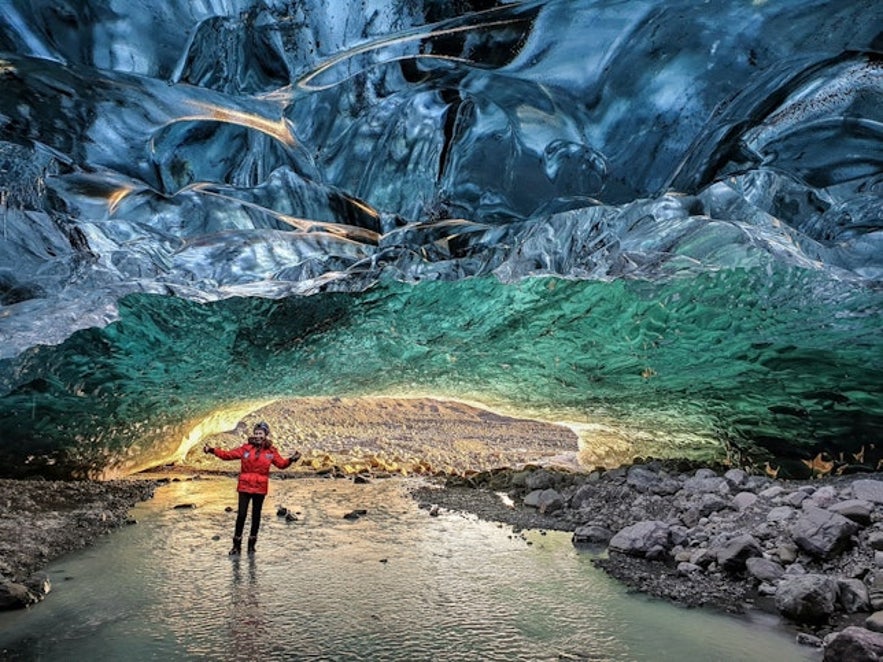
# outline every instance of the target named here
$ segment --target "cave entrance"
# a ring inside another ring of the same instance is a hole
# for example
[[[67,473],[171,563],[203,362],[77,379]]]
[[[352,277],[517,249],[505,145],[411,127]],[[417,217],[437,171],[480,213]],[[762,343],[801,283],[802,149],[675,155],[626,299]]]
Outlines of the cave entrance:
[[[256,422],[265,421],[270,425],[274,442],[284,456],[298,449],[303,455],[302,470],[323,473],[333,472],[347,474],[440,474],[459,475],[502,468],[513,468],[529,464],[579,470],[578,434],[565,425],[502,415],[461,401],[428,397],[365,397],[309,397],[275,400],[244,415],[233,430],[209,434],[197,440],[183,458],[182,465],[202,471],[229,470],[229,465],[201,452],[203,444],[231,448],[241,445]]]

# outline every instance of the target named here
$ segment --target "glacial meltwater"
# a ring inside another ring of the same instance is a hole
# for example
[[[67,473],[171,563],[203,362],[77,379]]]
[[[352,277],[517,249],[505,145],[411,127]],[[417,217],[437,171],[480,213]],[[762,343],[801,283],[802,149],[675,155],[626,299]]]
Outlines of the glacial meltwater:
[[[54,585],[46,600],[31,609],[0,614],[0,658],[12,660],[435,660],[778,660],[818,660],[820,652],[799,646],[775,616],[738,617],[685,609],[633,594],[593,566],[591,553],[575,549],[567,532],[520,531],[443,509],[435,518],[408,495],[410,479],[379,480],[369,484],[317,478],[272,481],[256,555],[227,557],[235,514],[235,478],[212,477],[168,483],[157,490],[155,498],[132,509],[137,524],[114,532],[86,550],[62,557],[47,568]],[[281,505],[299,514],[291,523],[275,513]],[[343,516],[361,508],[367,512],[353,520]]]

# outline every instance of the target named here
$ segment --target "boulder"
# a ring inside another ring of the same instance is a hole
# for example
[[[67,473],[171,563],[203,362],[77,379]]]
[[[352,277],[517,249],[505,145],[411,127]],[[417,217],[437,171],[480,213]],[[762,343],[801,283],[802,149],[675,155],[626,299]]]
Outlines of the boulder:
[[[883,634],[873,632],[865,628],[850,626],[826,639],[823,662],[841,662],[845,660],[852,662],[875,662],[883,656]]]
[[[779,584],[775,597],[775,603],[777,608],[782,614],[790,619],[799,623],[811,623],[815,624],[825,622],[836,610],[838,594],[838,583],[832,578],[824,575],[814,574],[805,574],[801,575],[786,575]]]
[[[814,556],[825,559],[830,558],[849,544],[851,535],[859,529],[858,525],[841,515],[823,509],[810,506],[804,510],[803,514],[792,526],[791,534],[794,541],[801,549]]]
[[[652,557],[656,555],[659,549],[665,550],[670,547],[669,525],[663,521],[655,520],[645,520],[624,528],[614,535],[609,544],[609,550],[633,556]]]

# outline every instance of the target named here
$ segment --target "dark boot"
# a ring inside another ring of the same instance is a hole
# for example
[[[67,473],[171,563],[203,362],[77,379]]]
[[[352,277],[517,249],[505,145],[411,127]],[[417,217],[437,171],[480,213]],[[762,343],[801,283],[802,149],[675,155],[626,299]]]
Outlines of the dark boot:
[[[241,536],[235,536],[233,539],[233,545],[230,551],[229,550],[229,555],[241,555]]]
[[[256,544],[257,536],[249,536],[247,544],[247,551],[250,555],[255,553],[255,548]]]

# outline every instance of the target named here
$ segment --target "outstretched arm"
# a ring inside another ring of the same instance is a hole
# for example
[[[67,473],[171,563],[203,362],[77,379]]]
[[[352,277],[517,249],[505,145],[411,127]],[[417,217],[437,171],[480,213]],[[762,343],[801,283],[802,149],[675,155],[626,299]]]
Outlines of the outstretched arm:
[[[242,447],[230,450],[226,450],[219,448],[215,448],[211,447],[206,444],[203,449],[203,452],[207,454],[212,454],[222,460],[230,460],[241,459],[243,454]]]
[[[290,457],[284,458],[277,452],[273,460],[273,464],[279,468],[283,469],[287,468],[298,461],[301,457],[301,453],[299,451],[295,451]]]

